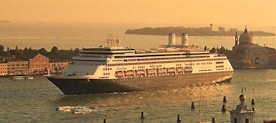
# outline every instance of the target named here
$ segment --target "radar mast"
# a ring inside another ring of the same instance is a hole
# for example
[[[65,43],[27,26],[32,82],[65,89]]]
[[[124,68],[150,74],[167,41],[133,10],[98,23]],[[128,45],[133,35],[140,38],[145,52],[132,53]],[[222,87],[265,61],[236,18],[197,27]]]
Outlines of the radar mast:
[[[121,40],[120,39],[116,39],[113,37],[113,33],[108,33],[106,41],[106,47],[119,47]]]

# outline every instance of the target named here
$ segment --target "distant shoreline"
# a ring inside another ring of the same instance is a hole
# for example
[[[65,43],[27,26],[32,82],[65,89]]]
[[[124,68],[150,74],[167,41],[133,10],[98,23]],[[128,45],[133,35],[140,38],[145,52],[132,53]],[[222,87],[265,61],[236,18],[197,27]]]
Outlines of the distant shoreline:
[[[197,37],[232,37],[236,35],[190,35],[188,36]],[[142,35],[147,36],[166,36],[170,33],[166,34],[129,34],[125,33],[125,34],[130,35],[139,35],[144,36]],[[254,34],[253,32],[254,37],[258,36],[269,37],[276,37],[276,35],[254,35]],[[181,35],[176,34],[176,36],[179,36],[180,38]],[[239,36],[239,33],[238,34]]]
[[[0,20],[0,24],[13,23],[11,21],[7,20]]]
[[[233,36],[237,33],[239,35],[243,33],[243,31],[239,31],[239,30],[235,28],[231,28],[228,30],[227,30],[223,27],[218,27],[217,31],[215,30],[211,27],[202,27],[198,28],[188,27],[158,27],[154,28],[150,27],[143,27],[145,28],[131,29],[127,29],[125,33],[126,34],[146,35],[167,35],[172,32],[174,32],[177,36],[181,36],[183,32],[188,33],[190,37],[191,36]],[[261,31],[251,31],[252,35],[257,36],[276,36],[274,33]]]

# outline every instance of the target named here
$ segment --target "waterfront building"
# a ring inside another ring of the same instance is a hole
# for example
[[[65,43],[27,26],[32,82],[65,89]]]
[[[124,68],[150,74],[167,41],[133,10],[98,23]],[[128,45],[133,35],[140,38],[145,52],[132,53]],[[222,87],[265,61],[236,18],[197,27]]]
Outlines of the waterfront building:
[[[49,69],[49,58],[41,54],[39,54],[34,57],[30,59],[29,60],[29,71],[34,74],[42,74],[47,73],[47,69]]]
[[[7,63],[8,73],[10,75],[24,75],[29,74],[28,63],[28,61],[10,61]]]
[[[0,63],[0,76],[3,76],[8,75],[8,67],[7,63]]]
[[[252,33],[249,33],[247,29],[246,27],[244,31],[238,39],[238,36],[236,32],[235,41],[235,45],[232,49],[232,53],[230,54],[228,54],[229,59],[234,68],[275,68],[276,66],[276,50],[273,48],[265,47],[257,45],[259,44],[254,44],[253,41],[253,37]]]
[[[249,110],[245,104],[244,102],[246,98],[246,96],[242,94],[241,96],[240,94],[239,100],[240,98],[240,103],[241,104],[237,105],[236,109],[231,110],[230,112],[231,118],[230,116],[231,120],[231,123],[255,123],[254,121],[254,117],[255,111],[253,110]]]
[[[68,62],[52,62],[54,63],[50,63],[50,73],[59,73],[63,72],[68,65]]]

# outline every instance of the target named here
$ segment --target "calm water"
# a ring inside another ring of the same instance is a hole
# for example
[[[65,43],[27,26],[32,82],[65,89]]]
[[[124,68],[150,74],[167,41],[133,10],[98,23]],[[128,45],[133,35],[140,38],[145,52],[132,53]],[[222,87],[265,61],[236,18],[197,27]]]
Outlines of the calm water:
[[[230,115],[229,112],[225,113],[226,114],[221,113],[222,100],[223,96],[227,96],[228,101],[226,105],[228,111],[232,109],[239,103],[238,98],[241,92],[241,87],[246,87],[245,95],[248,97],[246,102],[251,109],[250,102],[254,97],[256,104],[256,123],[260,123],[264,119],[274,117],[276,116],[276,95],[276,70],[270,69],[258,69],[254,70],[236,70],[232,82],[218,85],[214,85],[199,87],[192,87],[180,89],[144,92],[120,93],[74,96],[65,96],[49,81],[43,77],[38,76],[33,79],[35,80],[18,81],[14,81],[7,78],[0,78],[0,122],[63,122],[102,123],[105,118],[111,123],[140,123],[140,112],[145,112],[146,118],[144,123],[172,123],[176,121],[177,114],[181,114],[181,118],[186,122],[193,123],[197,123],[199,115],[200,91],[201,89],[201,118],[211,120],[211,117],[215,117],[218,123],[228,123]],[[56,111],[55,108],[62,105],[79,106],[87,106],[98,111],[88,114],[80,115],[64,112]],[[190,105],[193,100],[196,104],[196,111],[190,111]],[[207,114],[206,111],[206,100],[207,102]]]
[[[181,114],[181,119],[187,122],[192,123],[198,122],[199,116],[199,103],[201,102],[201,120],[205,119],[211,120],[211,117],[215,117],[218,123],[225,123],[229,122],[229,112],[222,114],[221,109],[223,96],[227,96],[228,102],[226,105],[228,111],[236,107],[239,102],[238,98],[241,92],[241,87],[246,87],[247,104],[251,109],[250,102],[253,97],[256,103],[256,121],[258,123],[267,118],[276,117],[276,70],[272,69],[257,69],[255,70],[236,70],[232,82],[218,85],[205,86],[201,87],[192,87],[179,89],[145,92],[121,93],[91,95],[73,96],[65,96],[49,81],[46,78],[37,76],[34,80],[20,81],[14,81],[7,78],[0,78],[0,122],[61,122],[102,123],[104,118],[110,123],[140,123],[140,112],[145,112],[146,118],[144,123],[172,123],[176,121],[177,114]],[[123,34],[127,27],[122,27],[118,26],[112,27],[106,26],[106,27],[87,25],[78,26],[74,25],[34,25],[1,25],[0,30],[0,44],[14,49],[16,45],[20,48],[26,47],[51,49],[52,46],[57,46],[61,49],[68,49],[103,45],[108,33],[113,33],[113,37],[122,39],[122,45],[138,48],[147,48],[158,47],[159,45],[167,43],[167,36],[153,36],[127,35]],[[234,37],[189,37],[190,44],[195,44],[204,47],[206,44],[209,48],[223,45],[229,49],[234,45]],[[77,106],[87,106],[98,111],[85,115],[77,115],[70,113],[56,111],[55,107],[64,105]],[[276,48],[276,37],[254,37],[254,42],[260,45],[265,45]],[[190,111],[190,105],[193,100],[196,104],[196,111]],[[180,37],[177,37],[177,42],[180,42]],[[200,99],[200,89],[202,101]]]

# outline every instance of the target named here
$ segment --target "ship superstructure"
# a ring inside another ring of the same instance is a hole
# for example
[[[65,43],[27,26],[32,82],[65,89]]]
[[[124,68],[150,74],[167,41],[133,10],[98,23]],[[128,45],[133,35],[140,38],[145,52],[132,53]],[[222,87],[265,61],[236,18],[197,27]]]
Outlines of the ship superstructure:
[[[182,45],[175,45],[175,36],[171,32],[169,40],[169,45],[164,45],[158,48],[152,49],[136,50],[130,47],[120,47],[120,40],[109,39],[106,45],[94,48],[85,48],[80,52],[78,56],[72,58],[72,62],[61,76],[51,76],[47,78],[54,83],[66,95],[78,94],[103,93],[133,91],[160,89],[185,87],[192,85],[207,84],[226,81],[230,81],[233,73],[233,68],[225,55],[213,53],[209,53],[209,51],[203,51],[195,46],[188,46],[188,38],[187,34],[182,34]]]

